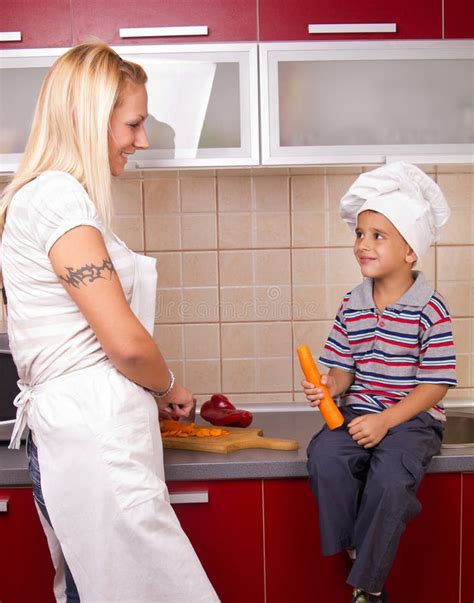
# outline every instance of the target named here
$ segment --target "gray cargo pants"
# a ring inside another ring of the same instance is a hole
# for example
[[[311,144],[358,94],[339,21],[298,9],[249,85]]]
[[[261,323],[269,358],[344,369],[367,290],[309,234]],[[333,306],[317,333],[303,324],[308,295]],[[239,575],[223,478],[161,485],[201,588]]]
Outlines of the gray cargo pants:
[[[322,555],[333,555],[345,549],[355,548],[358,554],[346,581],[351,585],[374,593],[382,589],[395,558],[400,538],[408,522],[417,515],[422,507],[416,497],[417,489],[433,455],[439,452],[442,440],[443,424],[424,411],[411,420],[390,430],[381,442],[374,448],[365,449],[354,441],[345,427],[332,431],[325,427],[313,437],[308,447],[308,468],[310,484],[319,506]],[[364,413],[346,408],[341,409],[345,417],[345,426],[354,418]]]

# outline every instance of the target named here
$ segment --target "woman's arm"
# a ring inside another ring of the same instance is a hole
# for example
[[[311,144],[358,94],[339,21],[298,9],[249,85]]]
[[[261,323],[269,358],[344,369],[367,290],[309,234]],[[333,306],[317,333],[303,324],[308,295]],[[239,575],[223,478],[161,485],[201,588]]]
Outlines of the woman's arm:
[[[90,325],[106,354],[117,369],[131,380],[147,388],[158,391],[164,391],[168,388],[170,377],[167,365],[156,343],[131,310],[126,299],[119,279],[110,258],[101,233],[96,228],[89,226],[79,226],[67,232],[57,240],[50,250],[49,256],[54,270],[66,290],[75,302]],[[191,394],[177,384],[165,402],[188,405]]]

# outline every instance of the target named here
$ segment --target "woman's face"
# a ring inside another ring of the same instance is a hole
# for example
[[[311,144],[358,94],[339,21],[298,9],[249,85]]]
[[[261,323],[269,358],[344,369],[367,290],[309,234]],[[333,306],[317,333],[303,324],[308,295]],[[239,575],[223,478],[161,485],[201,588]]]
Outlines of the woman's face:
[[[144,126],[144,122],[147,116],[147,94],[145,86],[140,84],[127,83],[123,92],[121,104],[114,109],[110,121],[108,139],[108,151],[110,168],[112,175],[117,176],[123,172],[128,156],[133,154],[138,149],[146,149],[149,145]]]

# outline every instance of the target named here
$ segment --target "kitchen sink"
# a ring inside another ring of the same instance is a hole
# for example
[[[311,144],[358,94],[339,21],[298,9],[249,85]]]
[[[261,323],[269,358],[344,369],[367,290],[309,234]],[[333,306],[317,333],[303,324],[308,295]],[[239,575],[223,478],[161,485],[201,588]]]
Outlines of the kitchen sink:
[[[445,448],[457,448],[473,446],[474,448],[474,413],[458,411],[455,413],[450,413],[448,409],[446,428],[445,428],[442,447]]]

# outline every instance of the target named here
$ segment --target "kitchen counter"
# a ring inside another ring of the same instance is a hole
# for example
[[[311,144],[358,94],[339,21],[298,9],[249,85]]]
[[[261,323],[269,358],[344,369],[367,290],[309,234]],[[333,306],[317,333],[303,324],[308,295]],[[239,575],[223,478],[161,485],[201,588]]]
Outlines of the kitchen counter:
[[[323,423],[320,413],[308,409],[306,404],[271,405],[267,404],[248,407],[254,414],[253,427],[263,428],[264,436],[295,439],[299,441],[301,447],[295,451],[283,451],[260,449],[245,449],[226,454],[222,454],[166,449],[164,454],[166,479],[172,481],[283,478],[306,477],[306,448],[313,434],[319,430]],[[0,486],[11,486],[30,485],[30,481],[24,447],[17,451],[9,451],[5,442],[0,447]],[[454,448],[442,448],[441,453],[432,459],[428,472],[433,473],[462,472],[474,472],[474,446]],[[461,414],[474,417],[474,408],[468,409],[462,407]],[[449,409],[449,413],[459,413],[454,409]]]

